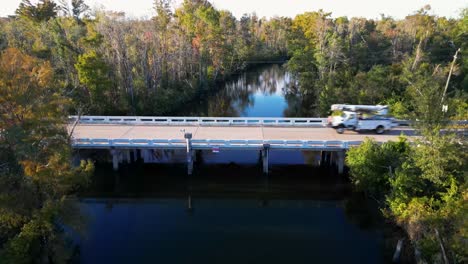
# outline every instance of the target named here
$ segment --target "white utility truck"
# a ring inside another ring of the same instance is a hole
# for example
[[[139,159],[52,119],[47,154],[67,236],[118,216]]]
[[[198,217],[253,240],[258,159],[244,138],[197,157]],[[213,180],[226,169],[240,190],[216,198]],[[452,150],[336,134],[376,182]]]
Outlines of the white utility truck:
[[[357,105],[335,104],[331,106],[332,112],[340,114],[329,117],[329,124],[340,134],[344,133],[345,129],[357,131],[370,130],[374,130],[377,134],[381,134],[388,130],[392,129],[393,127],[397,126],[393,118],[387,116],[388,112],[388,106],[384,105]]]

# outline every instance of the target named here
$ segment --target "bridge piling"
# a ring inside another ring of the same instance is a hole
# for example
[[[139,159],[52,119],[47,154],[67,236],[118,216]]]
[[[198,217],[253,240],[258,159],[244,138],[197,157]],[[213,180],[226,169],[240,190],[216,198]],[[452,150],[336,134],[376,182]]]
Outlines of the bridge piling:
[[[191,138],[192,140],[192,134],[190,133],[185,133],[184,136],[185,140],[186,138],[186,143],[187,161],[187,171],[188,175],[192,175],[193,171],[194,152],[193,154],[193,152]]]
[[[326,156],[326,152],[322,150],[321,152],[320,150],[320,158],[319,165],[322,169],[324,167],[325,163]]]
[[[330,152],[328,151],[322,151],[322,158],[321,163],[322,167],[329,167],[331,165],[330,160]]]
[[[125,151],[125,160],[127,164],[130,164],[131,162],[131,158],[130,151],[131,150],[127,149]]]
[[[337,162],[338,172],[339,174],[343,174],[344,170],[345,153],[344,151],[338,151],[337,154],[338,158],[337,156]]]
[[[110,151],[110,152],[112,156],[113,169],[114,171],[118,171],[119,167],[119,154],[121,154],[117,150],[112,148]]]

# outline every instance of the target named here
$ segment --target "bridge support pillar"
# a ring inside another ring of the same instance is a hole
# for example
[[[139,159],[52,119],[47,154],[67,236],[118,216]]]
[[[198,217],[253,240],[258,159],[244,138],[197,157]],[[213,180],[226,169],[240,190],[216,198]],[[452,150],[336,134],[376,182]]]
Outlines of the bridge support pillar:
[[[337,162],[338,172],[339,174],[343,174],[344,170],[345,154],[345,152],[343,151],[338,151],[337,154]]]
[[[138,163],[141,162],[142,158],[142,154],[140,149],[133,149],[133,152],[134,162]]]
[[[269,168],[269,154],[270,144],[263,144],[262,154],[262,158],[263,172],[264,174],[268,174]]]
[[[329,151],[322,151],[321,156],[321,167],[331,167],[332,165],[332,158],[331,160],[332,153]]]
[[[111,149],[110,152],[112,156],[113,170],[116,171],[119,169],[119,152],[115,149]]]
[[[131,163],[131,157],[130,150],[128,149],[126,150],[125,151],[126,159],[126,163],[129,164]]]
[[[320,154],[320,158],[319,165],[320,167],[324,167],[324,166],[326,163],[326,153],[325,151],[321,151]]]
[[[185,132],[184,137],[186,139],[186,143],[187,161],[187,171],[188,175],[192,175],[193,171],[193,164],[194,160],[193,157],[194,157],[192,148],[192,144],[191,140],[192,138],[192,134],[190,133],[186,133]]]

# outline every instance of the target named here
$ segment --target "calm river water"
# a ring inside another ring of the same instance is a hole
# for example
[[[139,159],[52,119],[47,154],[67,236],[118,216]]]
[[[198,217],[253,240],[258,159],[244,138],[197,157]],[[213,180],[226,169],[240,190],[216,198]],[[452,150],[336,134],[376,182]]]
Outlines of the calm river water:
[[[374,206],[360,196],[353,194],[347,178],[336,175],[334,169],[313,167],[305,164],[314,164],[316,153],[291,153],[278,152],[271,155],[272,166],[270,176],[263,176],[258,161],[258,153],[205,153],[203,164],[195,168],[195,175],[187,177],[184,165],[164,164],[141,164],[122,168],[119,173],[113,173],[109,165],[98,165],[90,188],[82,194],[80,205],[86,220],[86,227],[79,241],[80,246],[79,263],[360,263],[383,263],[390,257],[385,249],[382,228]],[[181,115],[278,117],[283,116],[297,116],[309,111],[297,97],[287,94],[295,88],[290,76],[280,65],[269,65],[256,68],[240,76],[208,99],[181,110]]]

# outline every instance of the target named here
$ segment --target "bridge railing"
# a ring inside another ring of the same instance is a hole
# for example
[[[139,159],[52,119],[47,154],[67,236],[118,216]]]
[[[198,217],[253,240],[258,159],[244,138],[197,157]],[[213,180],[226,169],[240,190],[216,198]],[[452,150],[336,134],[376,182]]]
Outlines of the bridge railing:
[[[304,150],[325,149],[348,149],[353,146],[357,146],[363,142],[361,141],[322,141],[300,140],[220,140],[198,139],[194,139],[191,141],[193,149],[262,149],[267,143],[271,149],[300,149]],[[95,138],[91,139],[87,138],[78,138],[72,140],[72,147],[77,148],[93,148],[97,149],[120,148],[125,149],[140,148],[163,149],[186,149],[186,141],[183,139],[105,139]]]
[[[81,116],[79,119],[79,123],[86,124],[120,124],[149,125],[199,126],[293,126],[316,127],[322,127],[327,125],[327,118],[267,118],[218,117],[161,117],[139,116]],[[69,122],[75,122],[78,118],[78,116],[69,116]]]
[[[328,118],[304,118],[258,117],[169,117],[147,116],[81,116],[79,119],[79,123],[88,124],[105,124],[146,125],[200,126],[288,126],[321,127],[326,126],[328,122]],[[400,126],[413,126],[412,122],[409,120],[400,120],[396,119],[392,121]],[[468,120],[461,120],[457,121],[450,121],[454,125],[468,126]],[[75,122],[78,118],[78,116],[69,116],[69,122]]]

